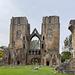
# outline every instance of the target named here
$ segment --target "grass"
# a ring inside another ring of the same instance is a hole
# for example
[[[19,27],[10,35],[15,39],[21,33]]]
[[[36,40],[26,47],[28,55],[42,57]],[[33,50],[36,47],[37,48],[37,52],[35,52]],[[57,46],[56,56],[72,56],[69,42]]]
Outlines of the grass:
[[[53,72],[55,72],[55,68],[50,68],[50,66],[43,66],[41,67],[37,70],[33,70],[31,69],[37,66],[33,66],[27,65],[25,66],[12,66],[14,67],[8,66],[6,67],[0,66],[0,75],[74,75],[72,74],[58,74]]]

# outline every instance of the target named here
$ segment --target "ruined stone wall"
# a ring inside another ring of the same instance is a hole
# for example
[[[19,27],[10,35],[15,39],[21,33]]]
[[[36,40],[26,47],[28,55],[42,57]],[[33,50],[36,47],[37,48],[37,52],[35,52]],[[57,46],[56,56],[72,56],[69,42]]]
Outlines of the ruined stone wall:
[[[29,42],[28,42],[28,39],[30,35],[30,24],[28,23],[28,21],[26,17],[12,17],[12,19],[11,19],[11,24],[10,24],[10,45],[9,45],[9,49],[12,56],[11,57],[13,57],[13,59],[11,58],[11,60],[10,61],[11,63],[14,63],[15,62],[17,64],[17,61],[20,62],[22,65],[23,63],[26,64],[25,62],[26,60],[25,59],[26,59],[26,54],[29,48]],[[11,50],[13,50],[14,54],[12,52]],[[13,55],[12,54],[13,54]],[[13,60],[13,61],[12,61]],[[12,62],[11,61],[12,61]],[[22,61],[23,61],[23,62]]]
[[[59,17],[57,16],[52,16],[48,17],[43,17],[42,30],[42,39],[44,42],[45,46],[45,50],[55,51],[59,52],[59,47],[60,33],[60,28]],[[43,39],[44,36],[44,41]]]
[[[71,20],[69,24],[69,29],[72,33],[72,42],[73,54],[73,58],[75,58],[75,20]]]
[[[53,60],[57,62],[55,63],[57,65],[60,63],[61,60],[60,59],[59,57],[57,58],[57,56],[59,52],[59,40],[60,40],[60,23],[59,23],[59,17],[58,16],[49,16],[50,17],[46,16],[46,17],[43,17],[43,23],[42,23],[42,33],[41,36],[42,36],[41,41],[43,42],[41,43],[41,49],[42,49],[42,60],[41,61],[42,61],[42,64],[45,64],[46,65],[47,63],[46,63],[48,61],[49,65],[52,65],[53,64]],[[56,56],[56,59],[55,60],[51,56],[55,53]],[[43,62],[44,61],[44,63]],[[45,55],[45,56],[44,55]],[[50,57],[51,57],[51,58]],[[57,63],[57,64],[56,63]]]
[[[57,73],[70,74],[75,74],[75,20],[71,20],[69,23],[69,27],[68,27],[72,34],[72,42],[73,54],[73,58],[70,59],[65,61],[65,62],[60,64],[60,65],[56,67],[56,71]]]
[[[10,32],[10,45],[14,43],[15,45],[16,50],[18,48],[23,48],[23,36],[25,38],[25,42],[26,41],[30,33],[30,25],[28,23],[28,19],[27,21],[26,17],[14,17],[11,19]],[[12,41],[12,42],[11,43],[11,41]]]
[[[8,60],[10,64],[32,64],[32,62],[36,62],[35,63],[37,62],[38,65],[45,65],[50,64],[48,65],[53,65],[53,63],[55,63],[54,65],[58,65],[60,62],[59,47],[60,32],[60,28],[59,17],[57,16],[51,16],[47,17],[43,17],[42,29],[42,33],[40,35],[38,32],[36,28],[33,30],[32,34],[30,34],[30,23],[29,25],[28,21],[26,17],[12,17],[10,27],[10,41],[8,49],[9,47],[9,53],[10,55],[8,56]],[[30,48],[30,43],[31,39],[35,36],[38,37],[40,41],[40,48],[38,52],[38,50],[34,51],[33,49],[34,53],[33,55],[32,53],[30,56],[29,51],[31,51]],[[36,53],[36,51],[40,54],[35,54]],[[7,58],[5,57],[4,57],[5,59]]]

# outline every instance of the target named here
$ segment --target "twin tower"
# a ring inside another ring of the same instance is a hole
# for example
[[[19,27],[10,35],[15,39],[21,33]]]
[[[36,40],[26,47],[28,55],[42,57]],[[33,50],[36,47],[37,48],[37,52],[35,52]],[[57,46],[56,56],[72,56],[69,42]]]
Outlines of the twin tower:
[[[12,17],[10,27],[10,43],[7,51],[5,52],[3,58],[4,56],[5,64],[9,64],[18,65],[20,64],[25,65],[23,64],[27,65],[26,64],[32,65],[30,64],[39,65],[45,65],[49,66],[56,65],[60,64],[60,60],[61,60],[59,52],[60,32],[60,28],[59,17],[57,16],[45,16],[47,17],[43,17],[42,23],[41,34],[39,34],[37,29],[35,28],[31,34],[30,33],[30,23],[29,25],[28,21],[26,17]],[[38,37],[38,38],[40,41],[40,49],[30,49],[30,43],[33,37],[36,37],[34,36]]]

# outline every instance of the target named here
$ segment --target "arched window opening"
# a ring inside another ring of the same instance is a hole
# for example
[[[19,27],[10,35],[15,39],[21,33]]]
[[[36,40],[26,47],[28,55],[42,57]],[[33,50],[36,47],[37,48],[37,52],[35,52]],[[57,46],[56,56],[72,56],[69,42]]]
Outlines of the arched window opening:
[[[21,31],[17,31],[17,39],[20,39],[21,37]]]
[[[41,54],[40,50],[39,52],[39,56]]]
[[[31,55],[31,51],[29,51],[29,55]]]
[[[52,30],[48,30],[47,35],[48,38],[51,42],[52,36]]]
[[[18,18],[18,24],[20,24],[20,18]]]
[[[23,49],[25,49],[25,42],[23,45]]]
[[[21,64],[20,63],[20,61],[17,61],[17,65]]]
[[[49,23],[51,23],[51,17],[49,17]]]
[[[44,48],[44,44],[42,44],[42,50]]]
[[[45,52],[46,54],[46,49]]]
[[[49,66],[49,61],[46,61],[46,65]]]
[[[8,61],[7,57],[6,60],[7,61]]]
[[[35,55],[37,55],[37,51],[35,51]]]
[[[44,37],[43,35],[43,39],[44,41]]]
[[[44,64],[44,58],[43,60],[43,66]]]
[[[34,36],[30,42],[30,49],[31,49],[35,50],[40,49],[40,41],[35,35],[35,38]]]
[[[35,32],[36,34],[36,31]]]
[[[34,55],[34,51],[32,51],[32,55]]]
[[[23,41],[25,41],[25,36],[23,36]]]

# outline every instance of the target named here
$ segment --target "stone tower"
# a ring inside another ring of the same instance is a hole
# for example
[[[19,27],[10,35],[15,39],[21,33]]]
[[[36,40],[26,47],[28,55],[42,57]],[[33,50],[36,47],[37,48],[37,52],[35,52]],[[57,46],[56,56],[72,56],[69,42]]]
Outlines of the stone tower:
[[[10,54],[12,55],[13,53],[13,56],[11,56],[10,61],[11,59],[10,63],[11,63],[14,64],[12,63],[19,64],[20,63],[25,64],[26,62],[26,58],[25,58],[27,53],[28,47],[29,49],[29,44],[28,39],[30,35],[30,26],[26,17],[12,17],[10,27],[10,42],[9,46]],[[14,59],[15,59],[15,60],[14,61]]]
[[[3,57],[3,61],[4,59],[5,64],[12,64],[16,65],[17,63],[17,65],[22,64],[23,66],[23,64],[27,65],[25,64],[30,64],[30,65],[32,64],[37,65],[35,64],[40,65],[45,65],[49,66],[50,64],[50,66],[54,65],[58,65],[60,62],[59,46],[60,32],[60,28],[59,17],[57,16],[51,16],[47,17],[43,17],[42,27],[42,31],[40,35],[36,27],[30,35],[30,23],[29,25],[28,21],[26,17],[12,17],[10,27],[10,41],[8,49],[4,52]],[[35,36],[39,39],[40,43],[40,48],[38,49],[30,49],[30,45],[33,37],[35,37]]]
[[[47,65],[52,65],[59,64],[60,63],[60,59],[59,56],[60,58],[59,51],[59,47],[60,33],[60,28],[59,17],[57,16],[50,16],[48,17],[43,17],[42,30],[42,35],[41,33],[42,39],[42,52],[44,55],[42,62],[42,64]]]
[[[69,29],[72,33],[72,42],[73,54],[73,58],[75,58],[75,20],[71,20],[69,24]]]

